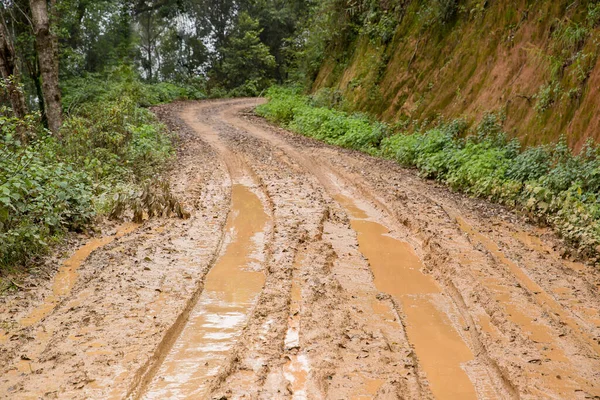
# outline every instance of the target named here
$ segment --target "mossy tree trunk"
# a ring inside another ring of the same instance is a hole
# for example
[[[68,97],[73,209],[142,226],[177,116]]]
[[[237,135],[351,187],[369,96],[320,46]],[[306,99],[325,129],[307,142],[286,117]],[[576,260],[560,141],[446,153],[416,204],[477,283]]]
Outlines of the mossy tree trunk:
[[[59,135],[59,130],[62,123],[62,114],[61,95],[59,87],[58,41],[56,36],[51,29],[50,19],[46,0],[30,0],[30,3],[34,32],[36,40],[36,50],[38,54],[39,66],[42,79],[42,87],[47,121],[49,130],[55,135]]]
[[[0,73],[1,77],[4,81],[5,86],[11,105],[15,117],[22,118],[26,115],[27,109],[24,94],[19,85],[19,73],[16,55],[12,40],[3,19],[0,23]]]

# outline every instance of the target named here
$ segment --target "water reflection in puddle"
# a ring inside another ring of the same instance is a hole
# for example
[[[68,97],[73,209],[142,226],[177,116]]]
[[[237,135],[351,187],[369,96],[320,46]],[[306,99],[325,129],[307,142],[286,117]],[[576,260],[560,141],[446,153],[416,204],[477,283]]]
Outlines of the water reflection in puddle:
[[[253,254],[262,252],[264,243],[261,243],[262,233],[266,228],[268,217],[259,198],[244,185],[234,185],[232,193],[232,210],[229,216],[226,227],[228,243],[223,254],[206,278],[203,292],[187,324],[143,397],[150,399],[185,398],[203,398],[209,388],[210,381],[218,372],[243,329],[246,323],[248,316],[265,281],[264,273],[256,271],[252,266],[256,264]]]

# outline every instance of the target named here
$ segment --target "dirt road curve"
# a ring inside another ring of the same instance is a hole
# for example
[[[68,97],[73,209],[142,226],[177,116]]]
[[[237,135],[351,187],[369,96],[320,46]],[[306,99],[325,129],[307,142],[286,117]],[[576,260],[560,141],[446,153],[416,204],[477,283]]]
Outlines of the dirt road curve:
[[[600,276],[597,269],[561,259],[559,242],[549,232],[526,225],[520,218],[500,208],[456,195],[389,162],[327,146],[273,127],[247,113],[259,100],[231,100],[200,103],[183,103],[159,108],[156,113],[180,133],[182,150],[171,177],[175,190],[193,213],[189,220],[152,220],[140,226],[126,224],[108,229],[103,236],[67,253],[52,278],[32,277],[25,292],[3,298],[0,303],[0,394],[3,398],[148,399],[326,399],[600,399]]]

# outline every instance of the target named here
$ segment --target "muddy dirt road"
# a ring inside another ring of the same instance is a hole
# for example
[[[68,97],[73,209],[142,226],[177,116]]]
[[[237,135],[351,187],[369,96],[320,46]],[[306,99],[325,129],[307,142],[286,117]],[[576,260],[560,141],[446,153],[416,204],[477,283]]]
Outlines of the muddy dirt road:
[[[170,180],[192,214],[190,220],[153,220],[140,225],[125,224],[107,229],[104,235],[68,253],[48,278],[39,273],[24,284],[28,290],[0,299],[0,395],[12,399],[63,398],[86,399],[226,399],[587,399],[600,397],[600,275],[597,269],[562,259],[559,241],[549,232],[527,225],[521,218],[498,207],[452,193],[389,162],[331,147],[273,127],[248,112],[260,100],[232,100],[200,103],[182,103],[158,108],[158,115],[181,134],[181,153]]]

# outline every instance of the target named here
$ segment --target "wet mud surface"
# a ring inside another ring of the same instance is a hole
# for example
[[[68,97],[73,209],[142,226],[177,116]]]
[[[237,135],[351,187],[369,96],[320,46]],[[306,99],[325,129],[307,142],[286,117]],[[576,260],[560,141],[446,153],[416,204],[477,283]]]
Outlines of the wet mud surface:
[[[180,135],[180,154],[169,180],[193,216],[188,220],[151,220],[139,226],[123,222],[84,242],[57,260],[50,276],[32,276],[24,291],[0,298],[0,398],[149,399],[205,398],[210,399],[584,399],[600,397],[600,275],[596,268],[561,258],[561,242],[548,231],[528,225],[521,216],[481,201],[465,198],[386,161],[328,146],[277,128],[252,115],[250,111],[260,100],[234,100],[175,104],[155,109],[160,118]]]

